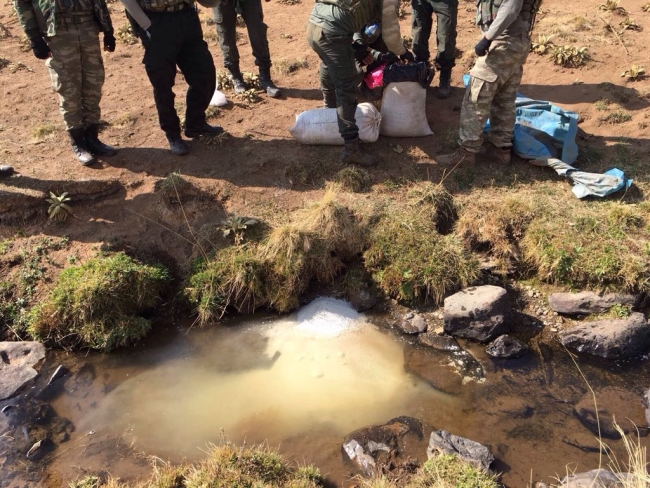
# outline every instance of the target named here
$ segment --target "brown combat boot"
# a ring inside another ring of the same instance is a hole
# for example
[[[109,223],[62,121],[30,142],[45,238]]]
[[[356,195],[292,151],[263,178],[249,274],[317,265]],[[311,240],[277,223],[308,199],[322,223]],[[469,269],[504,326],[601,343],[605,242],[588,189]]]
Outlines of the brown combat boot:
[[[511,161],[511,147],[496,147],[492,142],[488,142],[481,147],[480,154],[489,162],[493,162],[501,164],[509,164]]]
[[[344,148],[341,154],[341,161],[346,164],[358,165],[364,167],[373,167],[378,165],[379,161],[377,157],[364,153],[360,146],[359,140],[358,138],[353,140],[344,142]]]
[[[468,166],[474,165],[476,160],[476,154],[468,151],[461,147],[454,152],[447,154],[438,156],[434,159],[439,165],[446,166],[455,166],[459,165]]]

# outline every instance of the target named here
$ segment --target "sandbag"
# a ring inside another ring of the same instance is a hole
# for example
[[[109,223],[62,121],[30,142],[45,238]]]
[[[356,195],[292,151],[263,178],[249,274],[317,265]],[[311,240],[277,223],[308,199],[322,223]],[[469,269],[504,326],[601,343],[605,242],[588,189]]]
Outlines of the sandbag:
[[[344,141],[338,130],[336,108],[321,108],[306,111],[296,116],[296,120],[294,124],[289,130],[293,137],[302,144],[319,145],[343,145]],[[355,115],[356,123],[359,129],[359,138],[364,142],[376,142],[379,136],[379,128],[382,115],[372,103],[359,103]]]
[[[433,135],[426,117],[426,89],[416,82],[401,82],[397,83],[390,83],[384,90],[381,108],[381,114],[380,135],[392,137],[417,137]]]

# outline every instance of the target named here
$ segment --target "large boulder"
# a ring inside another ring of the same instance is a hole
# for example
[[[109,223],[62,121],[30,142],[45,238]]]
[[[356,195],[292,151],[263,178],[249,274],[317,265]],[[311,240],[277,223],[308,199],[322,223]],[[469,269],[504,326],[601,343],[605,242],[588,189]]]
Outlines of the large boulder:
[[[444,329],[446,333],[457,336],[484,342],[488,341],[510,331],[511,307],[508,295],[504,288],[490,285],[468,288],[444,299]]]
[[[627,473],[621,473],[615,474],[610,471],[603,469],[597,469],[589,471],[566,476],[561,482],[560,488],[623,488],[629,485],[625,485],[623,480],[627,478]]]
[[[580,422],[595,435],[599,435],[598,425],[600,424],[600,434],[603,438],[617,439],[621,437],[619,433],[614,426],[614,420],[626,434],[639,428],[645,430],[646,426],[646,421],[641,399],[635,394],[625,389],[613,387],[607,387],[596,392],[596,403],[598,407],[597,412],[592,393],[588,391],[575,406],[573,412]]]
[[[571,315],[598,313],[606,312],[615,305],[634,305],[636,301],[636,297],[632,295],[622,294],[607,294],[602,296],[590,291],[575,293],[554,293],[549,296],[549,304],[552,310],[559,313]]]
[[[492,357],[505,359],[518,357],[526,353],[529,349],[526,344],[512,336],[505,334],[496,339],[486,348],[486,352]]]
[[[471,464],[488,472],[490,471],[490,466],[494,460],[492,452],[485,446],[477,442],[458,436],[452,434],[445,430],[439,430],[431,433],[429,444],[427,451],[428,459],[440,454],[452,454]]]
[[[627,319],[612,319],[589,322],[583,322],[560,333],[560,339],[563,345],[580,353],[585,353],[609,359],[627,358],[636,356],[645,353],[650,347],[650,326],[646,321],[644,315],[640,313],[632,313]]]
[[[28,341],[29,342],[0,342],[0,400],[6,399],[12,396],[16,393],[26,384],[38,375],[37,371],[33,368],[45,357],[45,348],[41,343]]]
[[[347,435],[342,446],[343,455],[355,464],[364,475],[372,477],[381,472],[390,465],[405,461],[408,456],[415,453],[419,449],[423,449],[426,441],[424,435],[424,427],[420,421],[414,418],[402,416],[393,419],[383,425],[362,428]]]

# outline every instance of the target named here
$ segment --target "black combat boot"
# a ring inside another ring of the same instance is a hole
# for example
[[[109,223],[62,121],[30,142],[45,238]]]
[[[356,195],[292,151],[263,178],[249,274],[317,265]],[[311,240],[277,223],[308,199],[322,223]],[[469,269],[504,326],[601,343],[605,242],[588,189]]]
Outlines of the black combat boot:
[[[6,165],[0,165],[0,179],[4,179],[9,177],[13,175],[14,173],[14,168],[10,166]]]
[[[378,165],[379,161],[377,157],[364,153],[360,146],[360,142],[358,138],[350,141],[344,141],[344,148],[341,154],[341,161],[345,164],[349,164],[358,165],[364,167],[373,167]]]
[[[83,128],[79,128],[68,130],[68,134],[71,141],[73,151],[79,162],[85,166],[91,165],[96,161],[88,149]]]
[[[239,68],[229,68],[230,80],[232,81],[235,94],[241,94],[247,91],[247,86],[243,78],[243,76]]]
[[[276,98],[280,96],[281,92],[279,88],[275,85],[271,79],[270,68],[260,68],[259,75],[259,84],[262,89],[266,91],[266,92],[269,97]]]
[[[179,136],[167,136],[168,142],[169,142],[170,150],[174,155],[179,156],[184,156],[190,153],[190,148],[188,144]]]
[[[219,126],[213,126],[205,122],[202,126],[198,127],[186,127],[185,132],[186,137],[191,138],[196,138],[201,136],[205,136],[209,137],[218,136],[224,132],[223,128]]]
[[[445,99],[449,97],[451,89],[450,82],[451,84],[451,68],[442,68],[440,71],[439,85],[436,96],[440,99]]]
[[[117,152],[115,148],[111,146],[107,145],[100,141],[98,137],[99,131],[99,127],[97,124],[93,124],[85,129],[85,133],[86,147],[93,155],[98,156],[114,156]]]

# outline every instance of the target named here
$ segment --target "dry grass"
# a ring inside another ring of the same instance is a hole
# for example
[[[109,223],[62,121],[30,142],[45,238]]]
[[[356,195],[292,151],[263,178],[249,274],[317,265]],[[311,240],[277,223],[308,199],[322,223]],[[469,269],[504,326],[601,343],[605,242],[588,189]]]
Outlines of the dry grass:
[[[60,129],[57,125],[50,123],[46,123],[36,127],[32,132],[32,137],[37,140],[42,140],[52,135]]]
[[[276,75],[286,76],[297,71],[301,69],[308,68],[309,64],[305,58],[293,59],[287,59],[281,58],[273,61],[273,70]]]
[[[371,188],[372,180],[369,172],[366,170],[357,166],[347,166],[338,172],[335,177],[335,181],[339,183],[344,190],[352,192],[362,192],[367,191]]]
[[[127,22],[120,26],[115,32],[115,36],[118,41],[124,44],[129,45],[133,45],[138,43],[139,41],[138,37],[134,34],[130,24]]]

